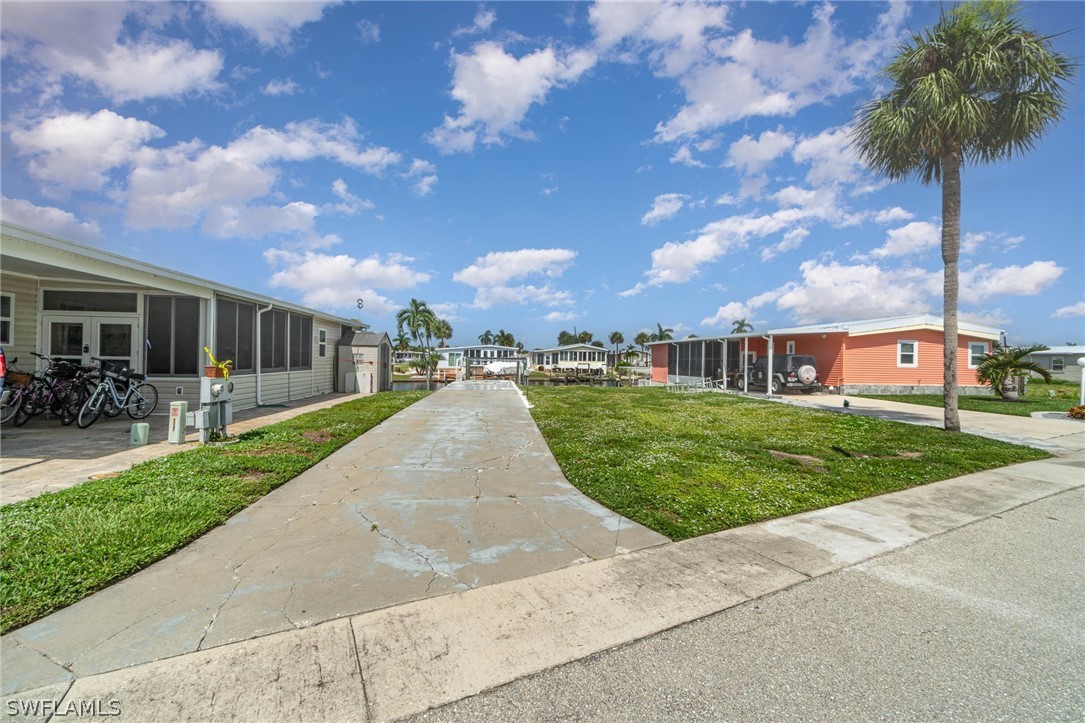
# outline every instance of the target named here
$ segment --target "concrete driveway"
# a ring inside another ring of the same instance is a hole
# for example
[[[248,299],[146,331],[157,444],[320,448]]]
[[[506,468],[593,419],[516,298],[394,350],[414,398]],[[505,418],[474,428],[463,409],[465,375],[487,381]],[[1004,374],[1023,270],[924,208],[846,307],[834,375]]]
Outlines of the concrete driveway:
[[[420,599],[524,577],[667,542],[665,538],[597,504],[569,485],[537,429],[517,388],[510,382],[457,382],[401,412],[185,548],[134,576],[2,638],[3,694],[69,682],[80,677],[297,628]]]

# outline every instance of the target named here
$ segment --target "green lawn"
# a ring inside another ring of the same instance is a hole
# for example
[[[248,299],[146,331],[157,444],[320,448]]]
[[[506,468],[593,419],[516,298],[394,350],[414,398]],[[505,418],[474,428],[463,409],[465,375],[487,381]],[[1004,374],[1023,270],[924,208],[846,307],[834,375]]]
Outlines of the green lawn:
[[[1008,402],[996,396],[958,396],[958,409],[1021,416],[1029,416],[1034,412],[1065,412],[1077,404],[1079,397],[1079,387],[1075,384],[1060,382],[1046,384],[1034,381],[1027,384],[1027,396],[1016,401]],[[868,398],[936,407],[943,407],[943,397],[939,394],[931,395],[861,395]]]
[[[964,434],[949,434],[937,429],[718,394],[673,394],[658,388],[526,388],[535,419],[568,480],[599,503],[676,540],[946,479],[971,472],[1047,457],[1043,452]]]
[[[0,507],[0,628],[4,633],[72,603],[152,563],[228,520],[231,516],[387,418],[425,396],[424,392],[388,392],[348,402],[244,433],[235,444],[199,447],[143,463],[115,478],[83,483],[73,488]]]

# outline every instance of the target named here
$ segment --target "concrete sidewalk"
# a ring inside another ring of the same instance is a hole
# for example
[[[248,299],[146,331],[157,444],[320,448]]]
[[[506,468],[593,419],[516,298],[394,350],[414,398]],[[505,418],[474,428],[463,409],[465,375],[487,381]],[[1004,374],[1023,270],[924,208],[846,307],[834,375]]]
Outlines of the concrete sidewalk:
[[[123,720],[390,720],[426,710],[549,668],[633,641],[1049,496],[1085,486],[1084,429],[1062,421],[1039,442],[1058,448],[1062,457],[995,470],[618,556],[622,550],[655,543],[608,512],[587,509],[533,440],[538,433],[515,390],[486,392],[450,387],[412,408],[414,430],[383,425],[355,441],[354,460],[328,458],[309,480],[296,479],[232,522],[141,574],[2,639],[5,708],[9,701],[59,701],[62,706],[117,701]],[[472,572],[497,570],[491,557],[509,552],[508,516],[538,517],[541,537],[510,552],[532,566],[537,556],[552,561],[505,577]],[[353,578],[365,565],[382,565],[381,576],[342,589],[336,597],[319,592],[329,577]],[[384,595],[384,575],[398,566],[415,601],[398,605]],[[529,477],[542,480],[533,500],[511,482]],[[1035,420],[1016,418],[1008,432],[1036,434]],[[494,414],[471,410],[473,397],[496,405]],[[383,599],[353,612],[340,603]],[[113,592],[144,576],[136,593]],[[497,423],[496,416],[506,412],[526,423]],[[171,642],[150,655],[148,638]],[[191,548],[203,550],[193,563],[182,563]],[[384,484],[393,478],[402,489],[391,494]],[[479,516],[490,504],[495,514],[487,523]],[[541,511],[550,497],[552,517]]]

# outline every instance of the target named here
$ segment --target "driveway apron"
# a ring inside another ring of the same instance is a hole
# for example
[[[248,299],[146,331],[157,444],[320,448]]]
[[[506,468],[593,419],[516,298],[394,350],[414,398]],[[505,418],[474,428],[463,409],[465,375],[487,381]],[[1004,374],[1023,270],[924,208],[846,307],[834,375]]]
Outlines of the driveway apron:
[[[435,393],[384,422],[182,550],[118,584],[3,637],[4,694],[282,631],[424,598],[528,576],[667,542],[665,538],[591,501],[567,482],[533,421],[519,391],[510,382],[459,382]]]

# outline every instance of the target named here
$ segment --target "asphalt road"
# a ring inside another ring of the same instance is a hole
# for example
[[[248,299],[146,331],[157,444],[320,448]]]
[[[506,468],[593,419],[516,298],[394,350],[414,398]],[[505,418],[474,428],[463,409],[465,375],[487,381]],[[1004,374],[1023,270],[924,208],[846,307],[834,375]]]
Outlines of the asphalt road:
[[[1085,489],[1059,494],[665,632],[431,711],[415,720],[439,721],[580,720],[602,721],[797,720],[1085,720]]]

